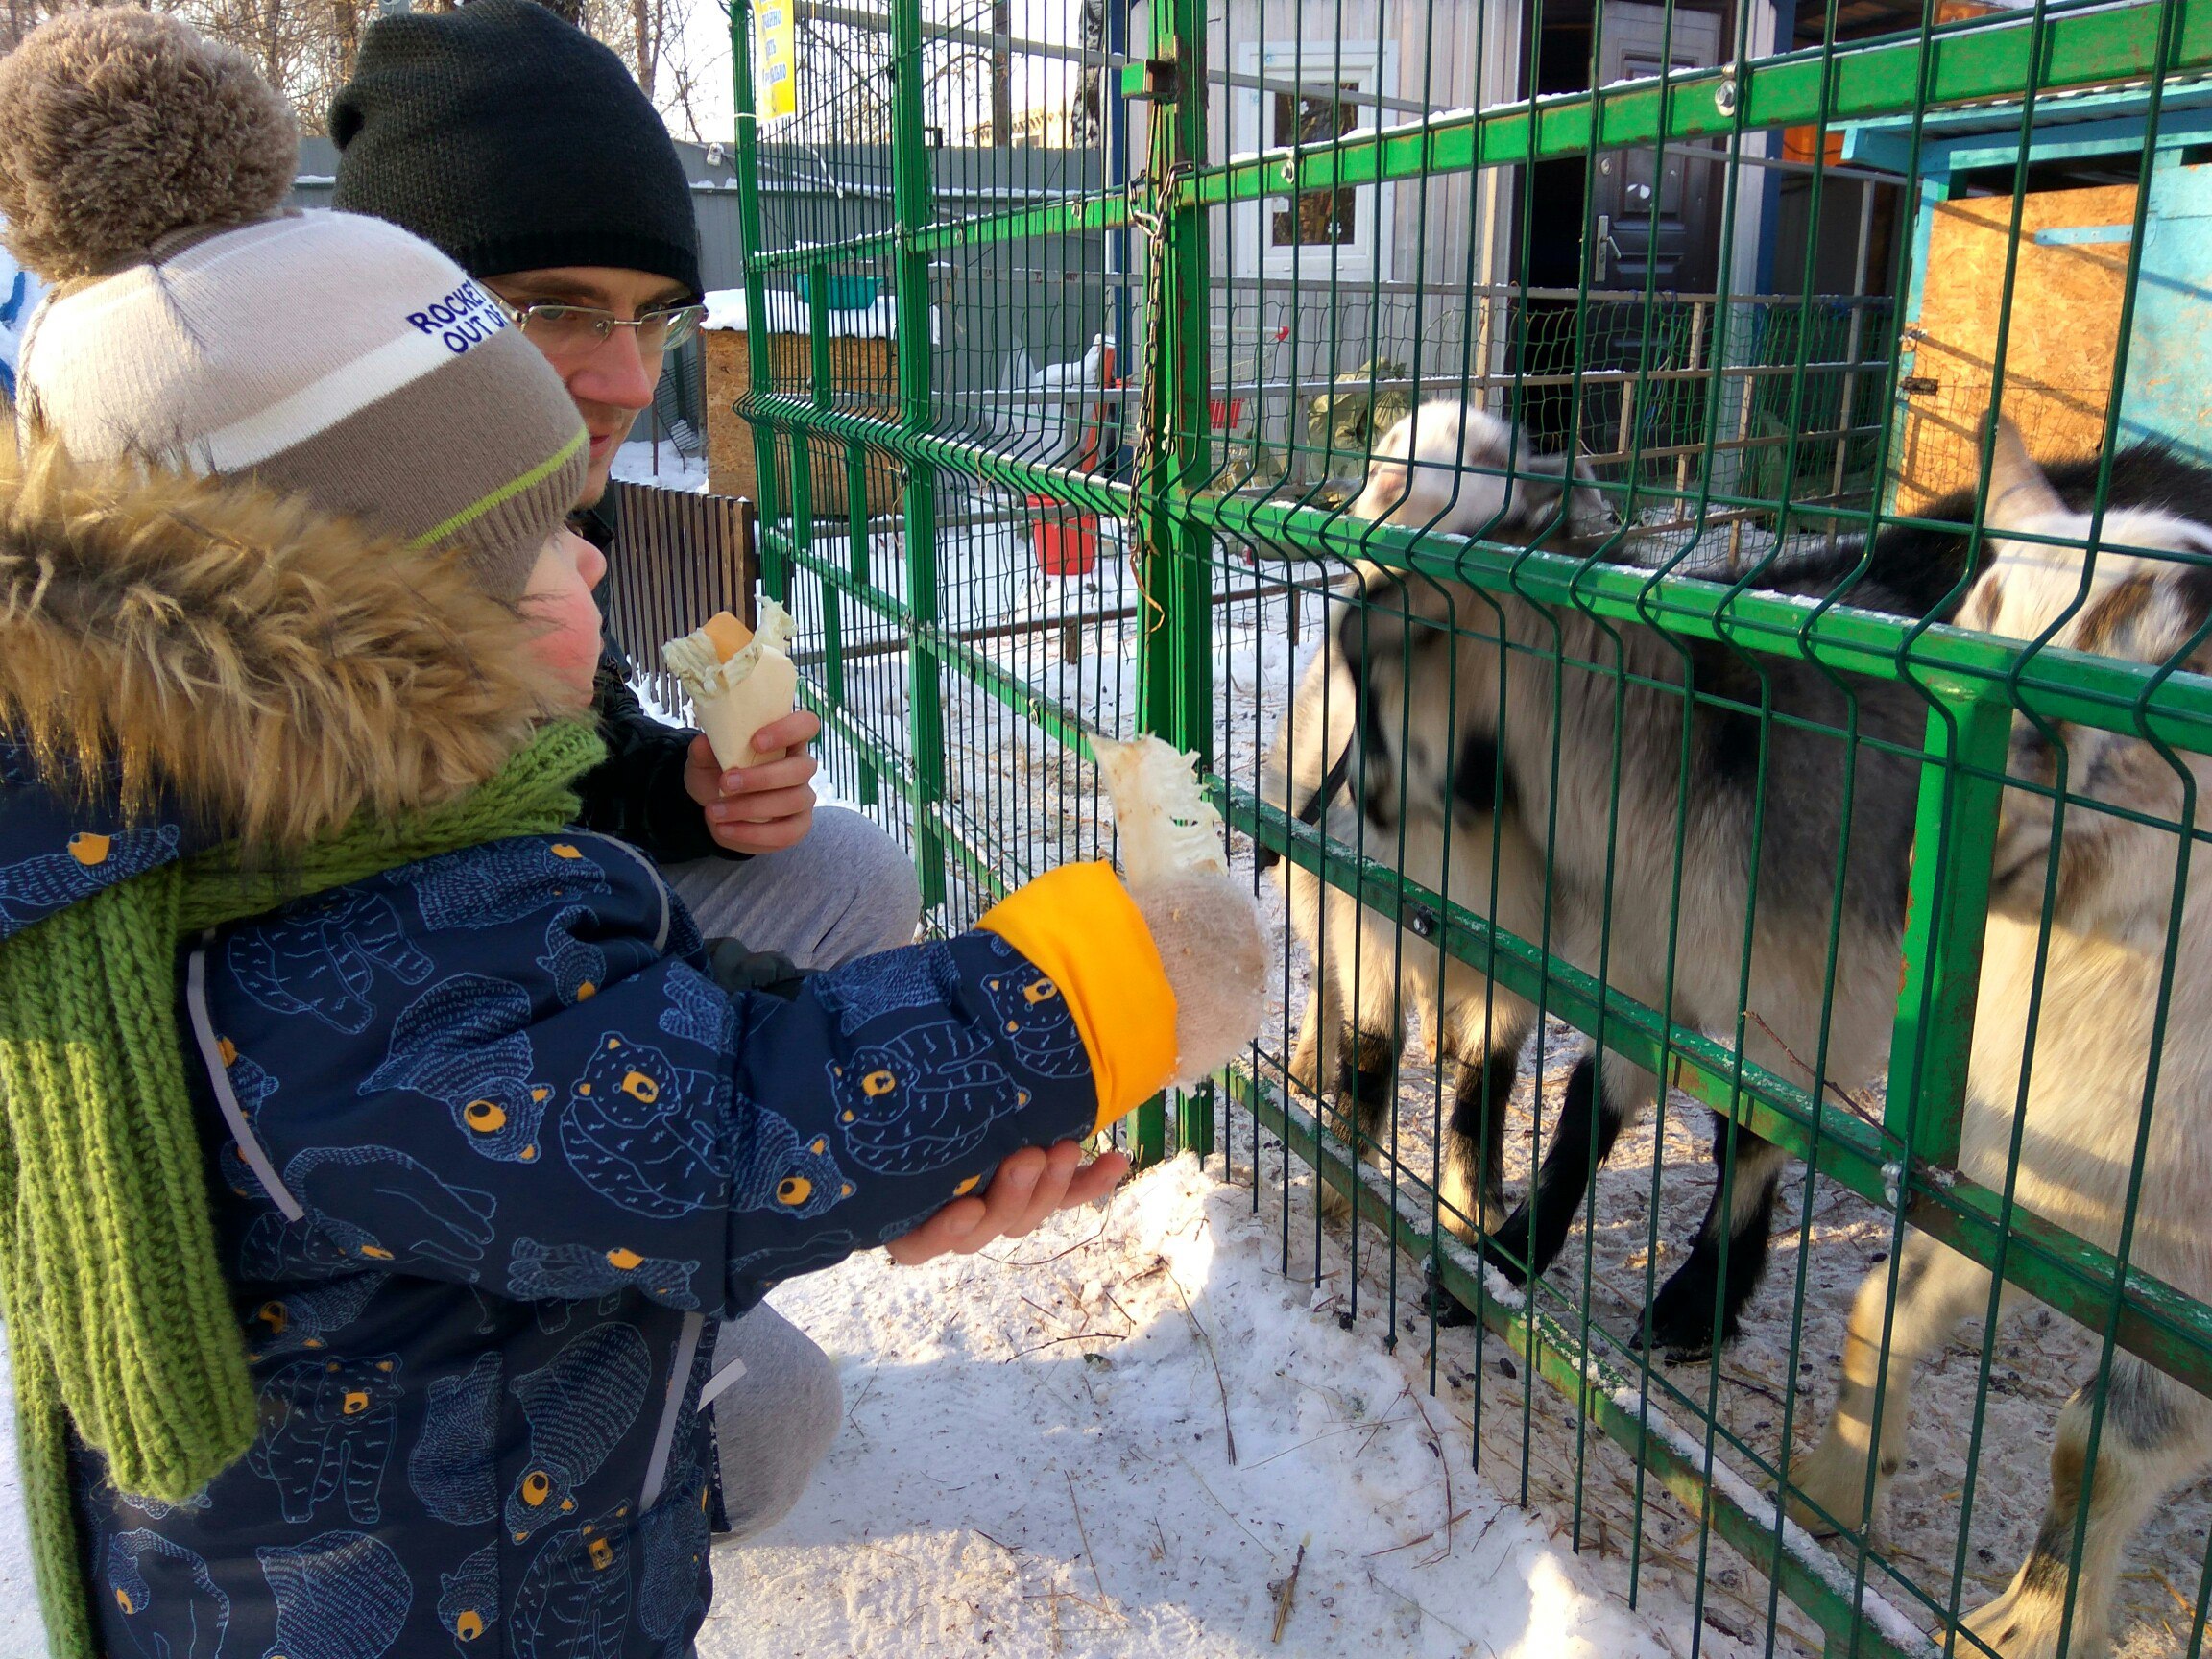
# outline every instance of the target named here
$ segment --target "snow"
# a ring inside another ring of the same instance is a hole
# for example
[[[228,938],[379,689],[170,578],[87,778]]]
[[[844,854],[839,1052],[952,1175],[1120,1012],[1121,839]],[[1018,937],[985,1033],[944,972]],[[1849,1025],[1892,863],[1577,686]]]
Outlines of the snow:
[[[897,325],[894,298],[885,293],[859,309],[828,311],[829,331],[832,338],[893,339]],[[765,289],[764,296],[771,333],[807,334],[811,331],[811,306],[790,289]],[[748,306],[744,289],[711,290],[704,296],[708,313],[702,326],[709,330],[747,331]],[[939,343],[942,324],[937,306],[931,306],[931,343]]]
[[[610,474],[615,480],[692,493],[708,492],[708,466],[705,456],[686,456],[666,437],[657,445],[648,440],[632,439],[618,447]]]
[[[702,1632],[700,1659],[765,1659],[797,1651],[870,1656],[949,1647],[1094,1656],[1477,1654],[1640,1659],[1671,1651],[1657,1621],[1629,1612],[1572,1552],[1472,1473],[1466,1421],[1379,1343],[1374,1321],[1340,1329],[1334,1295],[1284,1267],[1275,1217],[1254,1212],[1251,1192],[1187,1156],[1137,1179],[1109,1208],[1060,1217],[1028,1238],[910,1271],[874,1255],[781,1287],[776,1305],[840,1359],[848,1423],[797,1510],[759,1539],[716,1550],[717,1599],[729,1607]],[[1276,1594],[1295,1566],[1297,1578],[1275,1649]]]

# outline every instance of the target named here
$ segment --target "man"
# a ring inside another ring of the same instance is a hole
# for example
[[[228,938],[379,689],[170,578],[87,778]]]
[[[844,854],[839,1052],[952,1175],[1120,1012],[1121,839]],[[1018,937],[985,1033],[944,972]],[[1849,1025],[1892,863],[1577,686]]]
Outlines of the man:
[[[591,438],[578,527],[604,544],[613,540],[606,492],[616,450],[652,397],[667,351],[695,328],[702,293],[689,184],[661,119],[613,53],[531,0],[480,0],[454,12],[385,17],[366,35],[353,79],[335,99],[329,126],[340,150],[334,206],[385,218],[437,245],[484,286],[561,373]],[[583,785],[584,825],[635,845],[658,863],[707,936],[754,964],[780,957],[799,971],[816,971],[911,941],[920,924],[920,891],[910,861],[886,833],[857,813],[815,806],[808,745],[822,728],[804,710],[764,730],[756,745],[783,755],[757,767],[721,772],[704,737],[650,719],[628,688],[622,660],[610,644],[599,669],[597,709],[611,757]],[[740,1537],[764,1528],[791,1506],[833,1436],[843,1408],[835,1370],[822,1351],[764,1304],[723,1328],[712,1362],[725,1515]],[[1117,1154],[1081,1166],[1079,1146],[1009,1157],[983,1195],[957,1201],[892,1248],[897,1260],[912,1263],[1026,1232],[1053,1209],[1103,1197],[1128,1166]]]

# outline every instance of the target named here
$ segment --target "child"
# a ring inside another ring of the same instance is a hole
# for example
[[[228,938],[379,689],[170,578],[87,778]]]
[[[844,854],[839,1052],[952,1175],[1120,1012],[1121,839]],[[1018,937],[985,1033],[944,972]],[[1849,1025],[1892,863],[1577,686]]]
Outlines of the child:
[[[700,1417],[714,1330],[778,1279],[902,1236],[1022,1148],[1090,1132],[1176,1075],[1211,1070],[1255,1029],[1263,952],[1250,895],[1210,877],[1137,902],[1098,864],[1050,873],[956,940],[877,956],[811,980],[795,1002],[725,996],[707,975],[693,926],[642,857],[565,826],[599,742],[582,722],[597,654],[597,553],[561,527],[583,470],[583,430],[556,376],[454,266],[403,232],[366,218],[283,213],[294,142],[289,115],[242,58],[165,17],[121,9],[65,13],[0,62],[0,202],[16,252],[57,284],[25,345],[20,418],[38,448],[0,488],[0,1250],[41,1602],[56,1654],[653,1656],[686,1655],[708,1606],[709,1454]]]

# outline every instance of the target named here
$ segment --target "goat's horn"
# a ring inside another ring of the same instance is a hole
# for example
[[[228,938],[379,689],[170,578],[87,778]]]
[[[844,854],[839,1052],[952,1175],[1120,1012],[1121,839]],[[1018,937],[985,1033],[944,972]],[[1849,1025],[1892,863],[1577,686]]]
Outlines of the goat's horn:
[[[2065,511],[2063,503],[2028,452],[2013,422],[2000,415],[1996,419],[1995,443],[1990,464],[1985,524],[1992,531],[2025,528],[2045,516]]]

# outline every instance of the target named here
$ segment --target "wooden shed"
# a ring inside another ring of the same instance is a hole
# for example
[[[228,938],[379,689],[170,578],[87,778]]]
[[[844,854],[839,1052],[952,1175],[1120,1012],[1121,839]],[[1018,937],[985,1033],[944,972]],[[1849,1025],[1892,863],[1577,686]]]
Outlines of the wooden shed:
[[[1917,193],[1889,491],[1899,511],[1911,512],[1975,481],[1980,421],[1989,403],[2000,321],[2008,316],[2003,405],[2034,452],[2048,460],[2095,450],[2114,397],[2122,313],[2131,254],[2140,267],[2120,397],[2119,442],[2157,438],[2197,462],[2212,462],[2212,376],[2204,372],[2204,342],[2212,337],[2212,82],[2168,87],[2158,112],[2141,250],[2133,245],[2150,94],[2142,89],[2041,96],[2034,108],[2009,306],[2004,297],[2021,144],[2022,108],[2016,102],[1928,115],[1921,122],[1916,170],[1910,121],[1855,124],[1844,139],[1847,163],[1906,175]]]
[[[743,290],[722,290],[708,295],[709,317],[704,328],[709,487],[710,493],[762,501],[754,428],[737,411],[751,385],[749,321]],[[835,405],[851,413],[897,418],[898,400],[894,306],[886,295],[828,311],[830,379]],[[771,290],[766,294],[772,384],[780,395],[805,399],[814,395],[811,306],[791,289]],[[845,445],[812,445],[811,492],[817,517],[842,517],[849,512],[849,458]],[[862,460],[863,499],[870,517],[897,512],[904,475],[898,466],[879,454]],[[776,502],[788,510],[790,478],[777,480]],[[848,299],[833,283],[828,299]]]

